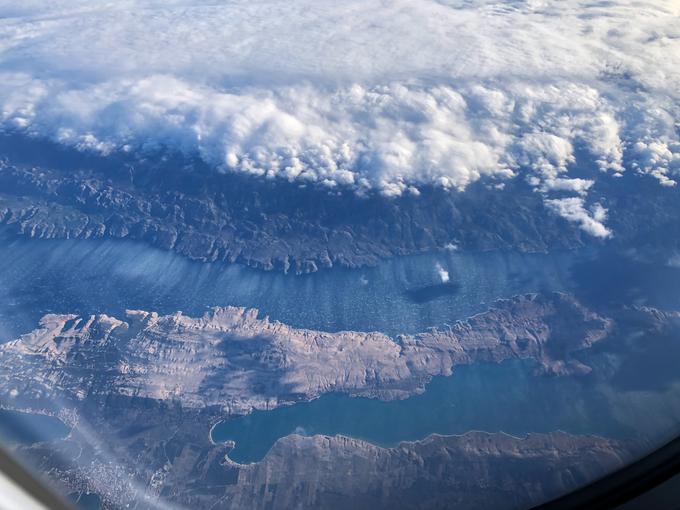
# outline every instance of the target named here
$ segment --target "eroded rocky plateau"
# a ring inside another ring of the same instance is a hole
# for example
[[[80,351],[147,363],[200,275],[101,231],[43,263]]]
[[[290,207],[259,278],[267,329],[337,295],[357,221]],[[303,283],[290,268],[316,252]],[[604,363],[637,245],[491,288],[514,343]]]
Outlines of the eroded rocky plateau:
[[[129,311],[125,320],[103,315],[84,317],[69,315],[47,315],[42,319],[40,328],[0,347],[0,360],[7,369],[0,371],[0,395],[6,398],[9,392],[18,392],[33,399],[82,398],[90,394],[117,395],[165,400],[179,399],[188,407],[220,406],[228,413],[241,413],[256,409],[269,409],[285,403],[311,399],[332,391],[385,399],[404,398],[422,390],[433,376],[451,374],[454,365],[511,359],[534,359],[542,372],[559,374],[588,372],[589,368],[571,355],[608,335],[613,321],[590,311],[565,293],[547,295],[529,294],[497,302],[491,310],[444,329],[433,329],[414,335],[401,335],[393,339],[381,333],[345,332],[334,333],[294,328],[267,318],[258,319],[258,310],[231,307],[214,309],[197,319],[178,314],[163,316],[147,311]]]
[[[363,441],[342,436],[310,436],[290,435],[279,439],[261,462],[246,465],[236,464],[228,460],[229,445],[209,445],[195,431],[205,420],[204,413],[181,413],[176,409],[151,406],[151,412],[135,410],[134,404],[131,411],[142,425],[132,429],[128,420],[109,412],[104,420],[96,422],[96,435],[90,430],[85,438],[79,428],[67,439],[59,442],[20,447],[18,451],[72,492],[95,493],[103,496],[104,508],[174,508],[205,508],[271,510],[298,508],[337,510],[348,508],[432,509],[459,508],[468,510],[525,508],[557,496],[605,475],[631,459],[631,453],[627,446],[616,441],[593,436],[575,436],[564,433],[534,434],[519,438],[500,433],[469,432],[461,436],[431,436],[421,441],[401,443],[394,448],[382,448]],[[121,409],[131,401],[116,401]]]
[[[450,374],[456,364],[522,358],[535,360],[537,370],[550,377],[587,372],[589,368],[577,360],[578,354],[619,329],[631,327],[661,331],[678,318],[678,314],[640,307],[604,315],[589,310],[568,294],[525,295],[498,302],[488,311],[446,328],[393,338],[377,333],[342,332],[334,333],[297,329],[257,316],[257,311],[240,308],[217,308],[200,318],[133,311],[123,320],[105,316],[46,315],[38,329],[0,347],[0,399],[16,408],[57,415],[73,429],[63,440],[19,446],[15,450],[71,493],[97,492],[107,508],[165,508],[170,503],[193,508],[287,509],[296,501],[300,508],[451,508],[519,508],[550,498],[613,470],[631,457],[634,446],[605,438],[558,433],[529,435],[525,438],[473,432],[460,436],[433,436],[387,449],[343,436],[287,436],[279,439],[261,462],[242,466],[228,459],[231,444],[211,444],[207,433],[211,425],[229,415],[311,399],[330,391],[387,399],[402,398],[419,391],[432,376]]]

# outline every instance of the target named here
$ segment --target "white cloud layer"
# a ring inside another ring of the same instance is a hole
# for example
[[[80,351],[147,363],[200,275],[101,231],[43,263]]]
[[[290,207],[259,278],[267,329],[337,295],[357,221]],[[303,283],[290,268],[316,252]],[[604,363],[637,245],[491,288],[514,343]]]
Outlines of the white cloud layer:
[[[594,235],[606,237],[605,211],[587,198],[594,181],[568,175],[576,146],[584,145],[603,171],[602,178],[622,172],[624,156],[632,161],[633,170],[655,176],[663,185],[673,185],[680,172],[680,3],[671,0],[594,2],[575,1],[383,0],[233,0],[229,2],[178,0],[23,0],[0,0],[0,123],[76,146],[103,151],[169,146],[198,154],[219,169],[380,191],[387,195],[418,192],[418,184],[429,183],[460,189],[483,177],[499,181],[522,177],[544,194],[549,208]]]

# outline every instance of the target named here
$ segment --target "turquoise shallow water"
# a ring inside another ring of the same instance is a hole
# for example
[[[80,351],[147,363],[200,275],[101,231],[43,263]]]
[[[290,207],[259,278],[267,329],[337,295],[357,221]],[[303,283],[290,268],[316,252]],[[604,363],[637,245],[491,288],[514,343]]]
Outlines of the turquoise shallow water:
[[[268,411],[256,411],[249,415],[227,420],[214,427],[211,438],[215,441],[236,440],[236,447],[229,456],[237,462],[251,462],[260,460],[278,438],[292,433],[307,434],[341,434],[363,439],[382,446],[393,446],[402,441],[421,439],[432,433],[459,434],[472,430],[500,431],[520,435],[528,431],[545,432],[560,429],[576,432],[601,433],[616,431],[620,435],[625,434],[625,428],[614,422],[602,405],[602,398],[589,390],[585,381],[573,378],[563,379],[544,377],[539,380],[532,376],[531,363],[507,362],[502,364],[482,364],[458,367],[452,377],[437,377],[429,384],[425,393],[403,400],[385,401],[334,394],[323,396],[317,400]]]
[[[520,436],[530,432],[548,432],[559,430],[579,434],[592,434],[621,439],[634,439],[653,444],[680,433],[680,372],[666,379],[664,389],[651,393],[640,391],[650,374],[642,371],[626,375],[627,389],[601,374],[584,377],[554,377],[533,375],[533,363],[523,361],[509,361],[499,364],[483,363],[457,367],[452,377],[437,377],[428,385],[425,393],[403,400],[385,401],[334,394],[325,395],[316,400],[228,419],[217,424],[210,433],[213,441],[235,440],[236,446],[229,456],[235,461],[245,463],[260,460],[278,438],[294,433],[308,435],[318,434],[331,435],[340,434],[362,439],[381,446],[395,446],[398,442],[422,439],[433,433],[446,434],[461,434],[471,430],[500,431]],[[680,349],[656,353],[676,366],[680,359]],[[611,353],[595,355],[599,363],[612,363]],[[616,353],[618,360],[629,358],[631,352]]]

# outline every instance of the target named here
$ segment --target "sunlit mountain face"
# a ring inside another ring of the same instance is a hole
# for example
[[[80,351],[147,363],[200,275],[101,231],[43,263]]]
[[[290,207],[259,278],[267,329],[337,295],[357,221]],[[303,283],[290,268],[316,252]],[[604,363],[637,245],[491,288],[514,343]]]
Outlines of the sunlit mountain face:
[[[0,442],[60,494],[81,508],[522,509],[550,500],[612,472],[677,436],[680,431],[680,210],[680,6],[674,1],[253,1],[53,1],[0,2]]]

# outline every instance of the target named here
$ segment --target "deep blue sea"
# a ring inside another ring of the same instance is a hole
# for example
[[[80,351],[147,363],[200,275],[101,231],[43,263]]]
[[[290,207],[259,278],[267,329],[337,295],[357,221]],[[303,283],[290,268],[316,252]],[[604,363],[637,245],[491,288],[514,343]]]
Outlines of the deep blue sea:
[[[569,269],[584,256],[569,252],[553,254],[485,253],[463,253],[444,251],[440,253],[396,258],[382,262],[376,267],[353,270],[338,267],[307,275],[288,275],[248,268],[238,264],[194,262],[174,253],[152,248],[143,243],[123,240],[31,240],[10,235],[0,228],[0,337],[6,340],[34,328],[44,313],[106,313],[121,316],[126,309],[142,309],[170,313],[180,310],[189,315],[202,315],[208,307],[234,305],[258,308],[261,314],[294,326],[330,331],[349,330],[369,331],[376,330],[392,335],[416,332],[462,319],[488,308],[493,301],[520,293],[550,290],[570,290]]]
[[[573,292],[586,303],[596,307],[628,303],[680,310],[680,268],[642,262],[626,255],[602,252],[564,252],[545,254],[443,252],[390,259],[370,268],[355,270],[336,268],[301,276],[262,271],[234,264],[193,262],[181,256],[132,241],[114,240],[28,240],[0,231],[0,337],[4,342],[33,329],[45,313],[107,313],[121,317],[125,309],[141,309],[199,315],[212,306],[236,305],[259,308],[261,314],[296,326],[332,331],[347,329],[383,331],[391,335],[416,332],[454,322],[487,309],[493,301],[521,293],[556,290]],[[435,377],[424,394],[392,402],[330,394],[310,402],[225,420],[216,426],[211,437],[217,441],[232,439],[238,443],[230,457],[243,463],[260,459],[277,439],[288,434],[345,434],[385,446],[425,437],[431,433],[458,434],[471,430],[502,431],[516,435],[557,430],[638,439],[653,445],[680,432],[680,339],[670,335],[649,338],[642,335],[613,338],[584,354],[583,361],[596,368],[589,376],[559,377],[535,376],[531,362],[512,362],[457,367],[452,377]],[[35,427],[47,431],[59,427],[53,423]]]

